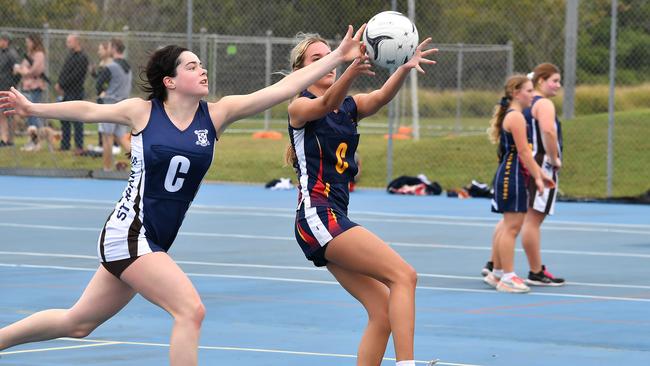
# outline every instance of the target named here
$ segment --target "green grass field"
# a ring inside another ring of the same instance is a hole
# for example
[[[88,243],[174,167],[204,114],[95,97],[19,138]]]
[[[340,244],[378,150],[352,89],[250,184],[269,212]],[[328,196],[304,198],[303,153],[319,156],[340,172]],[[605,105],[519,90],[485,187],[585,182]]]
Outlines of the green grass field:
[[[465,186],[473,179],[489,183],[496,168],[496,149],[479,130],[487,127],[488,121],[474,118],[461,121],[464,127],[471,129],[473,134],[459,135],[453,133],[454,119],[422,119],[421,123],[423,131],[436,132],[437,136],[422,137],[419,141],[407,140],[394,140],[393,176],[425,174],[432,180],[437,181],[446,189]],[[606,197],[606,166],[608,118],[606,114],[594,114],[563,122],[565,141],[565,158],[560,180],[560,188],[563,195],[573,197]],[[222,137],[216,148],[214,162],[206,177],[210,180],[237,182],[263,183],[278,177],[295,177],[291,167],[284,166],[283,157],[288,140],[286,133],[283,140],[259,140],[251,138],[251,133],[233,133],[239,128],[261,128],[262,121],[255,120],[240,124]],[[650,108],[616,113],[613,192],[614,197],[639,195],[650,189],[650,172],[647,168],[650,154]],[[80,169],[97,169],[101,167],[101,159],[75,156],[68,152],[50,152],[46,149],[33,153],[22,152],[12,148],[1,148],[0,153],[0,167]],[[382,122],[381,118],[361,122],[362,135],[359,150],[362,160],[361,187],[384,187],[386,183],[386,169],[387,143],[380,129],[362,126]],[[274,121],[271,127],[284,130],[286,121]],[[97,142],[94,137],[87,136],[87,142]],[[18,146],[24,142],[18,139]]]

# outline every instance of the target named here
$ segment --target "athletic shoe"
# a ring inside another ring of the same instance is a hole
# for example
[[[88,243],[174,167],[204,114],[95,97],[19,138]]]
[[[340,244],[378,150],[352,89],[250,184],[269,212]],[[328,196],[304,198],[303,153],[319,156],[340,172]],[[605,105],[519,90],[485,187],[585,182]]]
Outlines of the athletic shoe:
[[[427,363],[427,366],[433,366],[437,365],[440,360],[439,359],[435,359],[430,361]]]
[[[538,273],[529,272],[526,282],[528,285],[537,286],[549,286],[556,287],[565,285],[565,280],[562,278],[555,278],[550,272],[546,270],[546,266],[542,265],[542,270]]]
[[[496,288],[500,280],[500,278],[495,275],[493,274],[495,273],[490,272],[488,275],[483,278],[483,281],[487,284],[494,288]]]
[[[496,287],[497,291],[503,292],[516,293],[526,293],[530,291],[530,289],[519,276],[514,276],[508,279],[501,278]]]
[[[493,262],[489,260],[481,271],[481,275],[484,277],[493,272]]]

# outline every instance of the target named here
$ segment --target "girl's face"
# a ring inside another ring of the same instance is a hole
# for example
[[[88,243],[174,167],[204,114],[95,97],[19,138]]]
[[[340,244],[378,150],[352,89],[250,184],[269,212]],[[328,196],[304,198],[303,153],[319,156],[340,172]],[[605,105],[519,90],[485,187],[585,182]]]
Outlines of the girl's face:
[[[540,90],[542,94],[547,97],[555,97],[561,88],[561,78],[560,74],[555,74],[551,75],[548,79],[544,80],[540,80],[540,85],[539,83]]]
[[[180,62],[176,69],[177,76],[173,77],[169,77],[173,82],[167,87],[183,94],[203,97],[209,94],[207,73],[197,55],[189,51],[183,51],[179,57]]]
[[[304,59],[303,63],[303,67],[317,61],[325,56],[330,53],[331,53],[331,49],[325,44],[321,42],[317,42],[308,46],[306,50]],[[320,87],[324,88],[328,88],[335,82],[336,78],[336,69],[333,69],[332,71],[314,83],[314,85]]]
[[[513,93],[513,99],[523,108],[527,108],[531,106],[534,95],[534,90],[533,86],[532,81],[528,81],[523,84],[521,88]]]
[[[98,46],[98,50],[97,53],[100,59],[103,59],[108,57],[109,55],[107,47],[103,44],[100,43]]]
[[[26,47],[28,51],[31,51],[33,48],[34,44],[30,38],[26,38],[25,40],[26,44]]]

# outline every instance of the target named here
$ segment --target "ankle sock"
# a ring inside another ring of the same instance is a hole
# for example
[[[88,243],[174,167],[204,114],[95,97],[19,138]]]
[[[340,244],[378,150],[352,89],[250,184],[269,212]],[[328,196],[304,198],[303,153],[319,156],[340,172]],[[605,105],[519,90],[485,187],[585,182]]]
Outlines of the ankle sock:
[[[404,361],[400,361],[396,362],[396,366],[416,366],[414,360],[402,360]]]

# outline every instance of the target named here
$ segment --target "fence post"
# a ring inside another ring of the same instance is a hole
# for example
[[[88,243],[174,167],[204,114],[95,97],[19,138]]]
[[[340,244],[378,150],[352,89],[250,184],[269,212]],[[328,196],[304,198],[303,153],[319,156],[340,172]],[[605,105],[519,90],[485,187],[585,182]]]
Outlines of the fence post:
[[[129,26],[125,24],[122,29],[124,35],[123,36],[123,42],[125,46],[124,59],[128,58],[128,55],[130,47],[130,42],[129,38],[130,34]]]
[[[564,84],[563,111],[563,119],[574,119],[575,103],[576,66],[578,14],[578,4],[579,0],[569,0],[566,2],[565,37],[564,74],[563,76]]]
[[[271,85],[271,76],[272,54],[272,48],[271,37],[274,32],[270,29],[266,31],[266,44],[265,67],[265,86]],[[269,128],[271,115],[271,108],[264,110],[264,130],[268,132]]]
[[[506,77],[504,78],[504,82],[506,81],[508,77],[514,73],[514,56],[513,43],[510,39],[506,45],[508,48],[507,52],[506,73]]]
[[[43,24],[44,31],[43,46],[47,55],[50,55],[51,39],[51,30],[47,22]],[[45,69],[45,74],[52,82],[52,75],[50,72],[50,65],[48,61],[48,57],[45,57],[45,64],[44,71]],[[45,87],[44,94],[42,101],[47,102],[50,100],[49,87]]]
[[[607,197],[612,197],[613,165],[614,131],[614,124],[615,120],[614,116],[615,108],[615,90],[616,66],[617,26],[617,0],[612,0],[611,9],[612,13],[611,17],[610,40],[609,82],[608,123],[607,167]]]
[[[193,0],[185,0],[187,1],[186,5],[187,9],[186,13],[187,17],[186,26],[186,35],[187,47],[191,52],[192,50],[193,43],[192,45],[193,38],[192,34],[193,30]]]
[[[200,32],[199,40],[200,44],[199,52],[200,56],[199,56],[201,61],[207,63],[207,36],[206,34],[207,30],[205,27],[201,27]]]
[[[410,89],[412,120],[412,132],[414,140],[417,141],[420,139],[419,112],[418,87],[418,73],[414,68],[410,72]],[[415,24],[415,11],[416,9],[415,0],[408,0],[408,15],[410,20]]]
[[[392,179],[393,175],[393,135],[394,123],[396,112],[396,98],[394,98],[389,102],[388,109],[388,122],[387,155],[386,184],[390,183]],[[388,75],[392,75],[396,70],[395,68],[391,68]]]
[[[210,72],[208,73],[210,89],[210,93],[213,97],[216,96],[216,88],[218,57],[218,36],[214,36],[212,55],[212,60]]]
[[[462,97],[462,79],[463,57],[463,43],[458,43],[457,66],[457,85],[456,96],[457,100],[456,107],[456,115],[455,132],[459,135],[461,128],[461,119]]]

